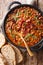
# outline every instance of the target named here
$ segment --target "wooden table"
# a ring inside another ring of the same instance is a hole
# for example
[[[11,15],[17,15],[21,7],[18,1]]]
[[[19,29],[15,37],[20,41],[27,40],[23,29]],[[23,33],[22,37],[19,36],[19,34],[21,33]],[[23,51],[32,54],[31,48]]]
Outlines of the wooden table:
[[[40,51],[37,52],[34,52],[34,56],[32,57],[29,56],[28,53],[25,52],[24,57],[25,57],[25,61],[22,62],[20,65],[43,65],[43,49],[40,50]],[[2,20],[4,17],[7,10],[8,6],[10,4],[10,2],[14,1],[14,0],[0,0],[0,24],[2,22]],[[18,0],[21,1],[21,0]],[[25,3],[25,1],[24,2]],[[23,1],[23,0],[22,0]]]

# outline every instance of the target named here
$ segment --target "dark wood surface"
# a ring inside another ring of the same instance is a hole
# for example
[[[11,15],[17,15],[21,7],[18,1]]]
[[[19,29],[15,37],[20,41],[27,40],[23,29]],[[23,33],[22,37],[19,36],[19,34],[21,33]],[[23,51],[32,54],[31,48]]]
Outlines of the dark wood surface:
[[[22,53],[24,57],[24,61],[20,64],[18,65],[43,65],[43,49],[39,50],[38,52],[34,52],[34,56],[32,57],[29,56],[27,52]],[[6,13],[8,5],[11,4],[9,3],[15,0],[0,0],[0,20],[4,19],[3,18],[5,13]],[[0,21],[1,24],[2,21]],[[20,1],[21,0],[19,0],[19,1]],[[24,0],[22,0],[22,1],[23,1]]]
[[[32,57],[29,56],[28,53],[24,52],[23,54],[24,58],[24,61],[20,64],[18,65],[43,65],[43,48],[37,52],[34,52],[34,56]]]
[[[34,55],[35,56],[31,57],[27,55],[27,60],[26,65],[43,65],[43,49],[39,50],[38,52],[34,52]]]

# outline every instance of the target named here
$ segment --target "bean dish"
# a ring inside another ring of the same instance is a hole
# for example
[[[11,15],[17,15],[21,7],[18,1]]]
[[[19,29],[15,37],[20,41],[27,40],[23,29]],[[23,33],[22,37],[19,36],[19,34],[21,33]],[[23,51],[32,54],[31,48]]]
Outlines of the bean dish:
[[[20,8],[13,10],[10,14],[9,13],[6,21],[5,30],[7,35],[10,40],[16,45],[20,46],[25,47],[24,43],[20,37],[19,35],[15,34],[15,29],[16,31],[17,32],[18,32],[22,34],[22,36],[28,45],[28,46],[32,46],[38,43],[43,37],[43,16],[41,16],[41,15],[38,11],[33,8],[27,7],[20,7]]]

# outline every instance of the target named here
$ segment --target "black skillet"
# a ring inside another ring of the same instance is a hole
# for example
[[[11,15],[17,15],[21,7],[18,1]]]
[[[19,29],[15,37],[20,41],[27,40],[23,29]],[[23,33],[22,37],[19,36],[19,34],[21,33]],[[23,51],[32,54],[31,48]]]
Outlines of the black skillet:
[[[39,13],[41,13],[42,16],[43,14],[40,10],[40,9],[37,8],[37,7],[27,4],[21,4],[20,2],[14,1],[16,2],[12,2],[9,7],[8,10],[8,12],[6,16],[5,15],[4,24],[4,32],[6,40],[8,41],[15,46],[24,50],[26,50],[26,48],[19,46],[18,46],[13,43],[12,42],[8,37],[5,30],[6,21],[7,17],[11,12],[17,8],[23,7],[25,7],[23,6],[28,7],[36,9]],[[43,47],[43,39],[41,39],[38,43],[31,47],[30,48],[31,50],[36,51],[37,51]],[[16,6],[11,9],[11,6],[14,4],[20,4]]]

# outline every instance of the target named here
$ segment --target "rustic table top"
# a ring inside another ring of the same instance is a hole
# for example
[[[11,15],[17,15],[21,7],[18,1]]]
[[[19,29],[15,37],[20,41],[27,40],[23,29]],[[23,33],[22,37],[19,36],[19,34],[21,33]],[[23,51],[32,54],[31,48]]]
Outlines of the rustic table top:
[[[28,53],[24,52],[26,53],[23,53],[25,58],[25,61],[22,61],[24,62],[19,65],[43,65],[43,49],[39,50],[38,52],[34,52],[34,56],[32,57],[29,56]],[[0,0],[0,22],[1,24],[3,20],[2,20],[7,10],[9,4],[13,1],[15,0]],[[18,0],[21,1],[23,3],[23,0]],[[24,2],[25,4],[26,0]]]

